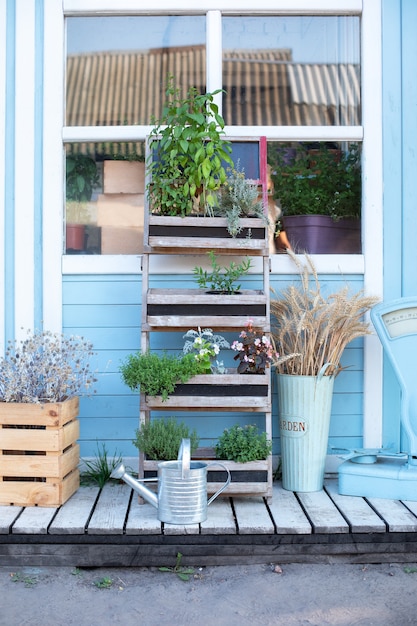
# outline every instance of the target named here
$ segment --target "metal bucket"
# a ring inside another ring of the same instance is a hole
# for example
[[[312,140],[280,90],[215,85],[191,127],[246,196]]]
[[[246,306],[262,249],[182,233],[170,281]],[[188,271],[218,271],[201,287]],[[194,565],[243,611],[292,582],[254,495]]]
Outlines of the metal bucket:
[[[292,491],[309,492],[319,491],[323,488],[325,464],[328,442],[334,380],[334,376],[302,376],[282,374],[277,374],[282,467],[282,488]]]
[[[190,440],[184,439],[181,444],[178,461],[165,461],[158,464],[158,519],[166,523],[184,525],[204,522],[207,518],[207,508],[215,498],[227,488],[231,479],[229,470],[222,464],[215,461],[208,463],[190,460]],[[213,465],[220,465],[227,473],[227,479],[223,486],[207,501],[207,468]]]

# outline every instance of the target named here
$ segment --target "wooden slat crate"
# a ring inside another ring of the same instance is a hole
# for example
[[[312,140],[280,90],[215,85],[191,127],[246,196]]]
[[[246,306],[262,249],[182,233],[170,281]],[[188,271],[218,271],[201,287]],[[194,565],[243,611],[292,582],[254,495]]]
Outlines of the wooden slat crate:
[[[173,253],[173,252],[193,254],[206,250],[211,250],[224,254],[251,254],[251,256],[268,254],[268,237],[267,228],[263,220],[259,218],[244,218],[240,220],[242,229],[238,236],[234,238],[228,233],[226,219],[221,217],[178,217],[150,215],[145,217],[144,251],[156,253]]]
[[[77,418],[79,409],[78,397],[61,403],[30,404],[0,403],[0,505],[7,505],[57,507],[64,503],[78,488],[80,483],[78,466],[79,460],[79,447],[76,442],[79,436],[79,422]]]
[[[270,373],[268,369],[265,374],[237,374],[235,369],[234,373],[199,375],[195,376],[186,383],[177,385],[173,394],[164,402],[160,396],[141,396],[141,410],[157,409],[161,410],[168,409],[185,410],[189,408],[202,411],[210,409],[233,411],[260,412],[268,413],[271,409],[270,382]]]
[[[237,496],[241,495],[250,496],[260,496],[272,498],[272,489],[271,468],[272,458],[244,463],[239,463],[227,460],[218,460],[218,462],[225,466],[231,474],[231,484],[222,492],[221,496]],[[213,448],[199,448],[192,456],[192,460],[199,460],[214,464],[207,469],[207,491],[209,495],[215,493],[224,483],[226,479],[226,473],[222,467],[215,464],[215,454]],[[157,472],[158,461],[145,460],[144,465],[145,475],[149,477]]]
[[[269,332],[269,298],[262,290],[244,290],[240,293],[234,294],[219,294],[207,293],[199,289],[158,289],[150,288],[146,295],[146,315],[143,323],[142,330],[152,329],[161,330],[172,329],[187,329],[201,326],[202,319],[204,319],[204,326],[221,330],[231,330],[242,329],[247,322],[248,318],[252,319],[254,327],[262,328],[264,332]]]

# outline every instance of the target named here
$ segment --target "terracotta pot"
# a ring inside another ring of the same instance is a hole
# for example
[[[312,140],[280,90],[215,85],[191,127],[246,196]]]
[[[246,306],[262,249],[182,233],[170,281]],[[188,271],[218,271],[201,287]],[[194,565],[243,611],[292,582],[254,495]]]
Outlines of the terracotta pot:
[[[66,224],[66,250],[70,250],[81,251],[85,249],[85,225],[81,224]]]

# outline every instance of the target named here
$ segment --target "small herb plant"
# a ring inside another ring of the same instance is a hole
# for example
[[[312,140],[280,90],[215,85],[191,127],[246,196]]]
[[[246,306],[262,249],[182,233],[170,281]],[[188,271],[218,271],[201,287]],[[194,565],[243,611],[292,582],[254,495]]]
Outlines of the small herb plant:
[[[96,380],[92,371],[90,362],[94,354],[92,344],[82,337],[72,336],[66,336],[48,331],[38,331],[34,333],[28,331],[28,337],[21,341],[9,341],[4,357],[0,358],[0,402],[30,403],[61,402],[89,391]]]
[[[235,168],[229,168],[227,180],[218,192],[218,207],[216,207],[216,215],[222,216],[226,217],[228,233],[234,238],[241,232],[242,228],[240,222],[240,218],[245,217],[255,217],[263,219],[267,227],[269,223],[264,210],[263,201],[259,199],[259,192],[257,183],[245,178],[244,169],[240,170],[240,165],[238,161]]]
[[[212,373],[214,366],[214,361],[219,354],[221,348],[230,348],[229,343],[220,335],[214,335],[212,329],[208,328],[201,330],[199,327],[198,331],[191,329],[182,338],[186,339],[183,349],[184,354],[193,354],[195,359],[198,361],[206,374]],[[216,362],[218,367],[220,363]]]
[[[152,148],[147,163],[147,167],[151,180],[148,187],[151,211],[163,215],[174,215],[185,216],[195,212],[211,215],[215,199],[214,194],[226,180],[226,174],[223,163],[234,165],[231,156],[231,143],[224,138],[224,121],[213,98],[220,90],[201,95],[195,87],[190,87],[185,98],[181,97],[180,90],[175,87],[173,76],[170,76],[166,90],[166,101],[160,120],[152,120],[155,125],[150,134]]]
[[[223,433],[219,438],[215,447],[216,459],[229,460],[242,463],[247,462],[266,459],[272,451],[272,442],[268,440],[265,432],[259,433],[256,425],[247,425],[242,427],[237,424],[228,429],[225,429]]]
[[[90,461],[86,460],[83,461],[86,469],[83,472],[82,476],[83,482],[87,483],[91,481],[97,484],[101,488],[109,481],[112,471],[118,464],[122,462],[122,458],[121,455],[116,456],[116,453],[111,460],[109,457],[105,443],[102,443],[101,450],[97,442],[97,453],[94,460]]]
[[[247,274],[252,266],[249,256],[237,265],[233,260],[229,266],[222,267],[218,264],[216,255],[213,250],[208,252],[211,264],[211,273],[198,266],[194,267],[193,272],[196,281],[200,288],[214,292],[226,294],[235,294],[239,292],[241,285],[235,283],[243,276]]]
[[[187,354],[182,356],[172,356],[165,353],[161,355],[156,353],[147,352],[143,353],[139,352],[128,356],[124,364],[122,364],[120,369],[123,381],[132,390],[137,390],[140,388],[141,393],[151,396],[162,396],[163,401],[168,399],[169,395],[173,393],[177,384],[186,382],[195,375],[205,373],[200,363],[196,360],[192,354]]]
[[[177,460],[182,439],[190,439],[190,443],[191,453],[197,449],[199,443],[199,439],[195,430],[190,430],[184,422],[179,422],[173,417],[166,419],[156,419],[142,423],[140,429],[136,429],[136,436],[133,443],[140,451],[144,453],[149,460]]]
[[[176,574],[182,581],[189,581],[194,574],[194,568],[188,568],[181,566],[182,554],[178,551],[176,561],[176,565],[173,567],[159,567],[159,571],[164,572],[168,572]]]
[[[269,338],[264,333],[257,330],[253,327],[253,320],[247,320],[246,327],[239,335],[239,340],[234,341],[231,346],[231,349],[237,352],[234,359],[239,361],[237,370],[239,374],[264,374],[266,369],[273,362],[274,354],[273,347]]]

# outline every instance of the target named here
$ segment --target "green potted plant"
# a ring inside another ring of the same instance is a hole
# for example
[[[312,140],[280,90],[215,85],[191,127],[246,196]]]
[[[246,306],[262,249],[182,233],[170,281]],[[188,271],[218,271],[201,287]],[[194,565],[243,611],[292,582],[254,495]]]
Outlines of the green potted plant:
[[[238,353],[233,358],[239,362],[237,370],[239,374],[265,374],[265,370],[269,367],[273,360],[274,353],[272,344],[268,336],[264,333],[254,328],[253,324],[253,320],[249,319],[245,325],[245,329],[240,332],[239,340],[234,341],[230,348]]]
[[[91,199],[94,187],[98,184],[99,179],[96,162],[90,156],[82,154],[74,154],[66,156],[66,247],[67,251],[75,251],[79,252],[85,249],[85,225],[89,218],[89,213],[87,204]]]
[[[145,422],[141,424],[140,428],[136,430],[136,435],[133,444],[145,455],[148,460],[160,460],[164,461],[175,460],[178,458],[178,452],[183,439],[190,439],[190,449],[192,454],[198,448],[199,440],[197,433],[195,429],[191,429],[183,422],[179,422],[173,417],[166,419],[156,419]]]
[[[1,429],[0,472],[0,504],[12,504],[26,506],[60,506],[79,488],[79,447],[76,443],[79,435],[79,396],[90,391],[95,379],[91,367],[93,353],[91,343],[81,337],[66,336],[45,331],[28,332],[27,338],[21,341],[9,341],[4,357],[0,358],[0,423]],[[33,463],[33,455],[37,455],[36,464]],[[61,471],[66,466],[66,473]]]
[[[222,267],[218,264],[216,254],[211,249],[208,254],[211,264],[211,271],[204,270],[201,266],[194,267],[193,272],[196,281],[200,288],[214,294],[239,294],[241,285],[235,283],[242,276],[247,275],[251,267],[251,259],[247,258],[238,263],[232,261],[228,266]]]
[[[352,294],[347,286],[327,296],[323,294],[315,266],[307,254],[304,262],[289,250],[290,256],[296,264],[299,271],[299,283],[288,287],[279,294],[274,293],[270,303],[272,335],[277,351],[282,355],[274,360],[277,374],[283,481],[284,488],[295,491],[317,491],[322,488],[334,382],[336,376],[342,371],[341,358],[345,348],[350,342],[371,332],[368,323],[363,317],[377,301],[376,297],[364,295],[361,291]]]
[[[268,440],[266,432],[259,432],[256,425],[249,425],[241,426],[236,424],[230,428],[223,431],[216,444],[215,449],[216,458],[219,459],[233,461],[237,463],[247,463],[259,460],[266,460],[272,451],[272,441]]]
[[[129,355],[120,368],[123,381],[130,389],[136,391],[140,389],[141,393],[147,396],[161,396],[163,402],[168,400],[170,394],[174,393],[176,386],[180,383],[184,383],[195,375],[204,373],[204,366],[195,358],[193,354],[185,354],[181,356],[170,355],[165,353],[161,354],[155,353],[148,351]]]
[[[166,89],[166,102],[160,119],[153,120],[154,126],[150,134],[151,150],[146,165],[150,178],[148,190],[151,211],[161,215],[180,216],[184,217],[193,213],[211,214],[215,201],[215,193],[226,180],[225,163],[232,165],[230,142],[224,138],[224,121],[213,98],[220,90],[210,93],[200,94],[195,87],[190,87],[185,98],[181,97],[180,91],[175,85],[171,76]]]
[[[203,329],[199,328],[198,330],[190,329],[183,337],[185,341],[183,349],[184,354],[192,354],[199,363],[204,372],[208,374],[213,372],[220,373],[224,372],[224,368],[223,363],[218,361],[217,358],[219,356],[221,348],[230,348],[229,342],[224,339],[221,335],[214,335],[212,329],[208,328]]]
[[[324,142],[313,148],[305,144],[300,144],[293,148],[270,149],[269,156],[272,167],[271,177],[274,185],[274,195],[283,213],[282,223],[293,249],[310,253],[359,253],[361,249],[360,239],[361,185],[360,150],[358,144],[351,144],[346,151],[329,147]]]

